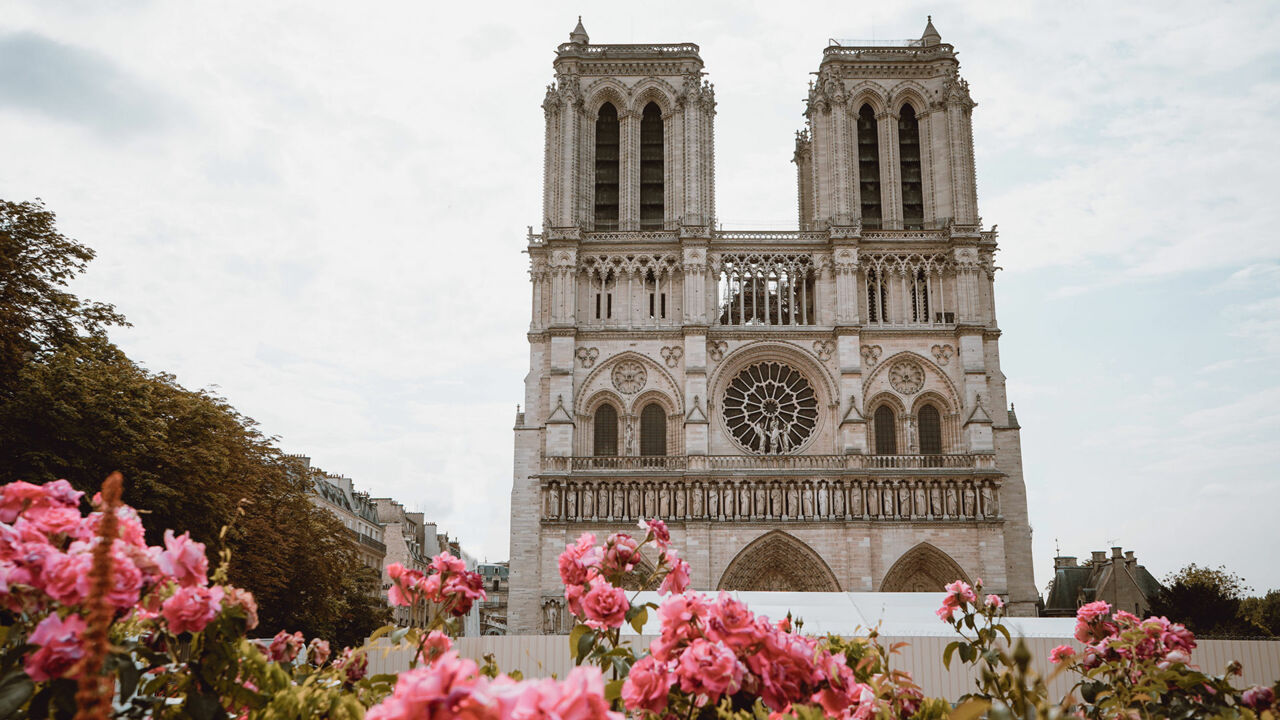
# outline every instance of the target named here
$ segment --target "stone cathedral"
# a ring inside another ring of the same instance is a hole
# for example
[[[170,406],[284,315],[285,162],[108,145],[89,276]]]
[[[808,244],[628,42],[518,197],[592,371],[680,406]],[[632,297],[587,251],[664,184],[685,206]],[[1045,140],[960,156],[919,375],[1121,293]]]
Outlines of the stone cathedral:
[[[533,301],[524,408],[516,417],[511,524],[510,632],[561,633],[570,627],[557,566],[558,554],[582,533],[633,532],[640,517],[664,518],[699,590],[852,591],[940,591],[948,581],[980,578],[1020,615],[1034,615],[1036,601],[1019,432],[1000,367],[993,289],[997,236],[978,215],[971,121],[973,102],[953,51],[930,22],[919,40],[871,43],[832,40],[811,83],[793,158],[798,174],[798,229],[791,231],[718,230],[715,205],[714,94],[696,44],[594,44],[580,22],[553,60],[555,76],[545,95],[545,154],[542,228],[528,237]]]

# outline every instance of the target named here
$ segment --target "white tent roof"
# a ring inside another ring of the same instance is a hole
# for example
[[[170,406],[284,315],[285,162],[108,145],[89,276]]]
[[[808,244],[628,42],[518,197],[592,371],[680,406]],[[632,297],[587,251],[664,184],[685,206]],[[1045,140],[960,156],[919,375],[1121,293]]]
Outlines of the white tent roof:
[[[746,605],[755,613],[777,621],[791,612],[793,619],[803,621],[803,633],[813,635],[837,634],[846,636],[866,633],[869,629],[878,627],[881,635],[898,637],[953,636],[954,630],[934,614],[942,603],[945,593],[809,592],[783,592],[735,591],[727,593]],[[1004,623],[1013,636],[1067,638],[1073,635],[1075,622],[1074,618],[1006,618]],[[660,622],[655,613],[651,613],[642,634],[655,635],[660,634]],[[640,592],[637,601],[660,604],[663,598],[654,592]]]

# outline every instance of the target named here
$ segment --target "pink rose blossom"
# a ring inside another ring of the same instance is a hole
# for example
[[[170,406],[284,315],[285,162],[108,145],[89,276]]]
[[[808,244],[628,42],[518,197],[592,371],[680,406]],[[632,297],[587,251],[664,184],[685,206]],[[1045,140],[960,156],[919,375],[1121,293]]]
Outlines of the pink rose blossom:
[[[484,581],[479,573],[464,570],[457,574],[451,574],[445,582],[441,594],[440,601],[452,600],[451,613],[456,616],[466,615],[470,610],[475,600],[483,600],[487,597],[484,587]],[[441,575],[433,575],[432,578],[439,578]]]
[[[432,630],[422,644],[419,657],[420,661],[430,663],[445,653],[453,648],[453,643],[449,636],[443,632],[438,630]]]
[[[207,586],[208,561],[204,544],[192,541],[188,532],[175,537],[173,531],[166,529],[164,536],[165,549],[157,555],[156,562],[162,572],[175,579],[183,586]]]
[[[602,572],[609,576],[630,572],[640,560],[640,555],[637,549],[637,542],[629,535],[618,533],[609,537],[605,548],[601,565]]]
[[[70,615],[64,620],[54,612],[39,623],[28,639],[29,644],[40,646],[39,651],[29,654],[23,667],[32,681],[42,682],[61,677],[84,656],[84,649],[81,642],[81,636],[86,629],[86,623],[79,615]]]
[[[367,671],[367,657],[365,653],[348,647],[344,649],[339,659],[334,663],[334,667],[344,672],[348,683],[353,683],[363,679]]]
[[[1106,601],[1097,601],[1087,604],[1079,608],[1077,612],[1077,620],[1083,622],[1090,623],[1106,616],[1111,612],[1111,607]]]
[[[696,694],[695,705],[700,707],[718,702],[722,695],[735,693],[740,687],[745,669],[730,649],[722,644],[711,642],[703,638],[696,638],[681,655],[676,670],[682,692]]]
[[[736,651],[741,651],[746,647],[759,641],[764,634],[757,625],[755,616],[746,606],[725,592],[721,592],[716,600],[711,604],[706,633],[708,638],[723,643]]]
[[[44,563],[43,572],[40,579],[44,590],[48,595],[64,605],[78,605],[87,596],[89,575],[92,565],[92,555],[85,552],[63,554],[55,551],[47,557]]]
[[[1004,608],[1004,602],[999,595],[993,594],[987,594],[984,600],[984,604],[989,608],[998,609]]]
[[[256,628],[259,623],[257,602],[251,592],[237,587],[228,586],[225,591],[224,606],[229,608],[238,606],[243,610],[246,616],[246,631]]]
[[[292,664],[305,644],[305,640],[301,632],[290,634],[282,630],[272,639],[267,649],[267,655],[272,661]]]
[[[690,567],[687,561],[679,558],[674,549],[667,548],[664,552],[663,561],[670,567],[658,590],[659,594],[682,594],[688,588],[690,581]]]
[[[420,585],[424,577],[422,572],[404,567],[399,563],[392,563],[386,567],[387,576],[391,581],[391,586],[388,591],[388,602],[395,606],[410,606],[421,600],[423,595]]]
[[[164,601],[161,612],[165,618],[171,633],[176,635],[186,631],[201,632],[219,612],[224,594],[224,590],[218,586],[212,588],[200,587],[179,587],[174,594]]]
[[[313,665],[317,667],[323,666],[329,659],[331,654],[330,642],[317,638],[311,640],[308,646],[308,661]]]
[[[82,520],[81,512],[76,508],[42,503],[35,503],[22,515],[42,531],[50,535],[61,534],[72,534],[78,527]]]
[[[1060,645],[1052,649],[1048,659],[1053,663],[1057,664],[1069,660],[1075,656],[1076,652],[1072,647],[1065,645]]]
[[[594,546],[595,536],[589,533],[583,533],[574,545],[567,545],[565,551],[560,555],[558,563],[560,575],[564,585],[584,585],[588,579],[588,568],[599,566],[602,555],[602,550]]]
[[[1244,692],[1241,697],[1241,703],[1245,706],[1259,713],[1272,708],[1275,701],[1274,691],[1270,687],[1262,686],[1256,686]]]
[[[601,579],[592,583],[591,588],[582,598],[582,608],[586,617],[586,624],[595,629],[609,629],[621,627],[625,620],[625,615],[630,607],[624,590],[613,586]]]
[[[466,571],[466,566],[464,561],[447,552],[443,552],[432,558],[430,565],[430,569],[435,572],[440,574],[461,573]]]
[[[633,665],[621,689],[621,696],[627,709],[633,711],[641,709],[660,715],[667,707],[669,691],[675,679],[669,671],[652,656],[646,656]]]
[[[654,538],[660,548],[665,548],[670,541],[670,533],[668,528],[662,519],[653,518],[655,519],[643,520],[638,524],[641,528],[654,535]]]

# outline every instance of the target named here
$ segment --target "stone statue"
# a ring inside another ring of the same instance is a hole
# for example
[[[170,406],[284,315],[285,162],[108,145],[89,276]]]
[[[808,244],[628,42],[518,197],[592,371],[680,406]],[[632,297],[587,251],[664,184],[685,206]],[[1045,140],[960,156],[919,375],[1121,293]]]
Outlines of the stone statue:
[[[771,485],[770,492],[770,510],[771,516],[777,517],[781,517],[785,516],[785,507],[783,491],[776,482]]]
[[[634,456],[634,424],[628,420],[625,424],[625,455],[630,456]]]
[[[806,519],[814,517],[814,501],[813,490],[811,486],[807,484],[802,491],[802,510],[803,514]]]
[[[928,500],[925,488],[921,485],[917,485],[914,491],[914,515],[918,517],[925,517],[928,513]]]
[[[595,493],[593,485],[588,484],[584,487],[582,497],[582,507],[581,514],[583,518],[589,518],[593,519],[595,516]]]
[[[703,507],[702,492],[702,488],[700,483],[693,485],[690,492],[689,513],[693,518],[698,518],[702,517]]]
[[[566,488],[566,519],[578,519],[577,504],[577,497],[576,488],[572,487]]]

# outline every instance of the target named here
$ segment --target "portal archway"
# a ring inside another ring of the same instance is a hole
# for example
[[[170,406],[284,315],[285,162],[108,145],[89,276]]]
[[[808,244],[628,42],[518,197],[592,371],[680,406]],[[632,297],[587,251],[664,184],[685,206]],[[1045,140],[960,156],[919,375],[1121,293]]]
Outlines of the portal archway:
[[[742,549],[725,570],[718,585],[718,590],[735,591],[839,592],[841,589],[835,575],[819,555],[801,540],[780,530],[775,530],[761,536]]]
[[[921,542],[898,559],[886,574],[880,588],[880,592],[943,592],[946,585],[958,580],[970,582],[966,573],[949,555],[927,542]]]

